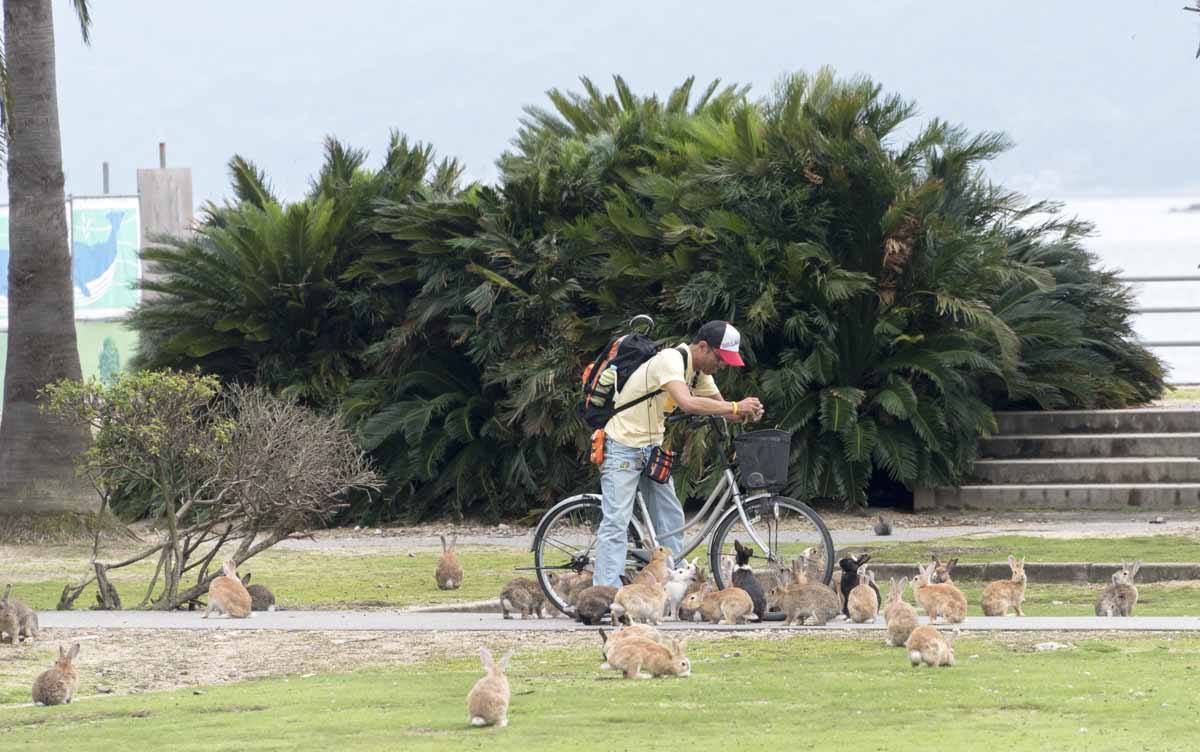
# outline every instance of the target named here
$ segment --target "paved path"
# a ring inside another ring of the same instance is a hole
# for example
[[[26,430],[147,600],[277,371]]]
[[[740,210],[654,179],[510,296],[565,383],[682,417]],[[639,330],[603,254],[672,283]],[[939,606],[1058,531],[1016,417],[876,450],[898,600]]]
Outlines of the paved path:
[[[889,537],[875,536],[871,528],[875,518],[865,519],[851,526],[841,525],[830,528],[835,544],[840,547],[867,543],[908,542],[969,535],[1016,535],[1094,537],[1114,537],[1196,533],[1200,528],[1200,515],[1190,512],[1164,513],[1165,521],[1160,524],[1148,522],[1156,515],[1149,512],[1138,516],[1097,513],[1052,512],[1048,513],[987,513],[987,522],[982,524],[911,527],[896,527]],[[304,551],[371,549],[395,549],[399,551],[441,547],[437,535],[417,533],[398,535],[384,529],[377,535],[368,529],[353,536],[323,537],[283,541],[277,547]],[[531,529],[508,526],[493,531],[458,534],[459,546],[494,545],[530,550],[533,533]],[[447,526],[446,535],[454,533],[453,526]]]
[[[538,620],[505,620],[497,614],[418,613],[394,611],[359,612],[319,611],[284,611],[255,613],[250,619],[202,618],[200,612],[157,612],[50,611],[38,613],[41,626],[47,628],[86,629],[121,629],[359,631],[560,631],[596,629],[561,618]],[[1200,631],[1200,617],[1142,617],[1120,618],[1081,617],[970,617],[959,627],[964,631]],[[692,629],[710,631],[746,631],[787,629],[813,631],[850,630],[883,630],[884,624],[881,616],[874,624],[855,624],[839,621],[822,628],[789,628],[776,621],[761,625],[722,626],[697,623],[667,622],[660,626],[665,629]]]

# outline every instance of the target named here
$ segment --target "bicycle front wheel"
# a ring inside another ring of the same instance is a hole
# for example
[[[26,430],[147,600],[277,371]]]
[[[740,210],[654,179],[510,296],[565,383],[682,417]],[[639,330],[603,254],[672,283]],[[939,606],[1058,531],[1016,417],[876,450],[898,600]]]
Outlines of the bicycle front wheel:
[[[810,577],[828,585],[831,580],[834,564],[834,545],[828,529],[818,513],[806,504],[787,497],[771,496],[752,500],[743,504],[748,528],[735,506],[727,512],[714,531],[709,548],[710,564],[719,589],[730,585],[730,573],[736,560],[734,541],[755,549],[750,564],[765,593],[774,585],[777,572],[790,569],[793,561],[808,553],[810,563],[807,569]],[[767,547],[761,551],[756,539]]]

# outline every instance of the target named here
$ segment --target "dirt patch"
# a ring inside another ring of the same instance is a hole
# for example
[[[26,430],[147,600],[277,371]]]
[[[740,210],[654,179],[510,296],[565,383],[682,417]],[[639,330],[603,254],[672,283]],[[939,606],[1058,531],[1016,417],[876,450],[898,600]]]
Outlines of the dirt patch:
[[[80,676],[80,697],[101,694],[123,695],[191,688],[279,676],[299,677],[379,666],[404,665],[473,655],[484,645],[495,651],[517,648],[523,651],[563,648],[598,651],[600,643],[596,632],[351,632],[123,630],[77,630],[45,629],[39,643],[0,647],[5,660],[0,661],[0,695],[10,703],[26,703],[34,677],[51,665],[58,645],[79,641],[82,647],[77,663]],[[881,633],[833,630],[804,634],[780,630],[748,633],[729,633],[692,631],[675,633],[695,643],[724,642],[731,651],[751,642],[797,639],[880,642]],[[1115,630],[1103,632],[992,632],[985,638],[1017,652],[1033,651],[1035,645],[1049,640],[1074,645],[1085,641],[1114,643],[1128,633]],[[237,710],[250,713],[260,708],[248,706]],[[1169,640],[1175,633],[1157,633]]]

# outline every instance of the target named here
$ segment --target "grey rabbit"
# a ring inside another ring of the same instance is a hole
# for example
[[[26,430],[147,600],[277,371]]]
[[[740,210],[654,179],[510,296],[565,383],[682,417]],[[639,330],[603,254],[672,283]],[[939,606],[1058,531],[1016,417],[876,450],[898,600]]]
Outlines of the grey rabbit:
[[[590,626],[599,625],[606,614],[609,610],[618,589],[608,586],[591,586],[580,593],[577,598],[575,612],[576,618],[584,624]]]
[[[20,601],[10,598],[12,587],[10,583],[4,590],[3,597],[0,597],[0,631],[8,632],[10,641],[15,644],[20,639],[29,640],[39,637],[39,623],[37,613]],[[10,616],[17,628],[15,632],[9,630],[9,620]]]
[[[251,597],[251,611],[274,611],[276,602],[273,592],[265,586],[258,584],[250,585],[251,573],[249,572],[240,578],[242,583],[246,588]]]
[[[1100,616],[1119,616],[1126,617],[1131,616],[1138,599],[1138,590],[1133,583],[1142,563],[1138,560],[1131,566],[1122,563],[1122,568],[1112,575],[1111,582],[1100,594],[1095,609],[1095,615]]]
[[[512,612],[520,612],[522,619],[526,619],[533,615],[540,619],[545,617],[544,611],[546,604],[545,595],[538,584],[527,578],[515,578],[506,584],[501,591],[500,602],[504,619],[512,619]]]

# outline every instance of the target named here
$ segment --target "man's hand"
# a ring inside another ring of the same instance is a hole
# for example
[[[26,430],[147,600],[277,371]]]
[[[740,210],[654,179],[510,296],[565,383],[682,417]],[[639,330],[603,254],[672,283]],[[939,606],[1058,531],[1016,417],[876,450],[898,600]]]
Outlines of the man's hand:
[[[761,401],[755,397],[746,397],[736,403],[738,408],[737,413],[734,417],[755,422],[761,419],[765,411]]]

